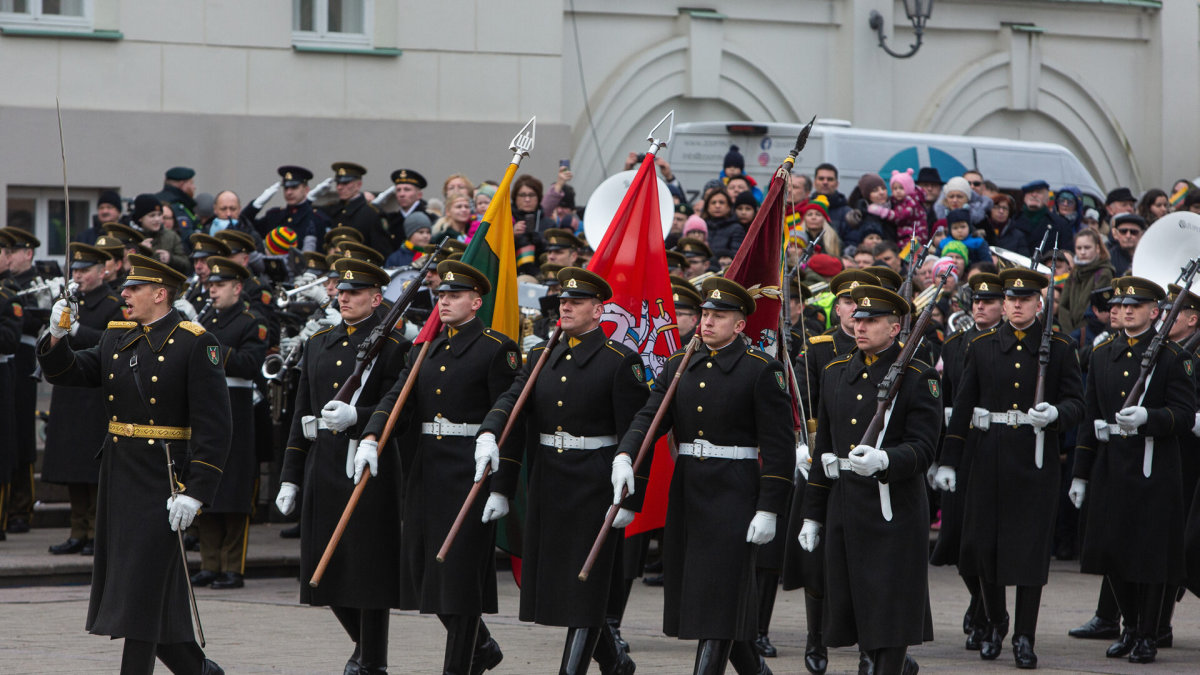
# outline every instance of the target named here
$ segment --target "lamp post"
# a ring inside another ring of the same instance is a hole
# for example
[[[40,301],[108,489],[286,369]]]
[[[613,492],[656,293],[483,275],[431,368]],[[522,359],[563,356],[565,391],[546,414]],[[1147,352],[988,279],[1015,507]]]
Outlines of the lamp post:
[[[879,45],[886,53],[896,58],[908,58],[914,55],[921,47],[924,28],[932,12],[933,0],[904,0],[905,12],[908,19],[913,25],[916,42],[910,46],[910,50],[906,53],[901,54],[888,47],[886,43],[887,39],[884,33],[884,18],[877,10],[872,10],[869,16],[869,27],[877,32]]]

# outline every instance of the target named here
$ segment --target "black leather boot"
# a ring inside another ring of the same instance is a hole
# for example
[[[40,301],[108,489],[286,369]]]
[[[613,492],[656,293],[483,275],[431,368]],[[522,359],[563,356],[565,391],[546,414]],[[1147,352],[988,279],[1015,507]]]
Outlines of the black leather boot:
[[[610,617],[606,619],[607,627],[611,634],[615,643],[622,651],[629,652],[630,650],[628,642],[623,639],[620,631],[621,623],[619,619]]]
[[[758,621],[758,635],[754,643],[755,650],[764,657],[773,658],[778,654],[776,647],[769,640],[769,630],[779,586],[779,573],[760,569],[758,573],[759,612]]]
[[[471,670],[471,675],[481,675],[485,672],[494,668],[503,660],[504,656],[498,644],[492,637],[484,621],[480,618],[478,625],[474,653]]]
[[[1136,641],[1133,630],[1129,628],[1125,628],[1116,642],[1109,646],[1106,652],[1106,656],[1110,658],[1119,658],[1127,656],[1132,652]]]
[[[218,664],[211,660],[206,658],[203,663],[201,675],[224,675],[225,672]]]
[[[701,640],[698,645],[696,658],[694,666],[693,675],[723,675],[730,658],[730,654],[733,644],[733,640]]]
[[[386,672],[389,628],[389,612],[385,609],[365,609],[360,611],[360,645],[359,670],[360,675],[375,675]]]
[[[1020,635],[1015,635],[1013,639],[1013,648],[1015,663],[1018,669],[1036,669],[1037,665],[1037,657],[1033,649],[1033,640],[1032,636]]]
[[[1015,614],[1013,626],[1013,647],[1016,666],[1020,669],[1034,669],[1037,665],[1037,657],[1033,650],[1034,641],[1039,613],[1042,590],[1042,586],[1018,586],[1016,591]]]
[[[1157,652],[1156,640],[1152,637],[1143,635],[1136,638],[1134,645],[1128,657],[1129,662],[1139,664],[1146,664],[1154,662],[1156,658]]]
[[[568,627],[560,668],[559,675],[582,675],[586,673],[602,629],[598,627]]]
[[[479,621],[479,616],[449,615],[438,615],[447,631],[443,675],[471,675],[472,660],[476,644],[476,638]]]
[[[1121,629],[1119,621],[1107,619],[1099,616],[1093,616],[1091,619],[1075,629],[1071,629],[1067,634],[1071,637],[1081,639],[1110,639],[1117,638],[1120,634]]]
[[[907,647],[890,647],[875,650],[873,658],[874,668],[874,675],[915,675],[919,670],[918,663],[906,654]]]
[[[981,659],[986,660],[993,660],[997,658],[1002,651],[1003,642],[1008,632],[1009,624],[1009,618],[1006,613],[998,622],[994,622],[990,624],[988,635],[981,643],[980,652]]]
[[[828,664],[828,656],[827,649],[823,642],[821,625],[823,606],[823,599],[814,597],[806,591],[804,596],[807,628],[807,632],[804,661],[806,670],[815,675],[823,675],[826,671]]]
[[[636,670],[636,665],[627,652],[619,647],[611,631],[602,629],[600,636],[594,650],[593,657],[600,666],[602,675],[632,675]]]
[[[753,643],[749,641],[735,641],[731,647],[730,656],[730,661],[738,675],[772,675],[772,671],[766,664],[765,658],[758,653]]]

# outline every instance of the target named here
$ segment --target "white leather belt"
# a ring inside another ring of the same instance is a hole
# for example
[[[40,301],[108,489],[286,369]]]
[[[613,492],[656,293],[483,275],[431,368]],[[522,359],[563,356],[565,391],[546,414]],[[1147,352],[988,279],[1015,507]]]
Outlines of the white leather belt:
[[[424,434],[440,436],[458,436],[463,437],[470,436],[474,436],[479,432],[480,424],[458,423],[451,422],[440,416],[432,422],[422,423],[421,427]]]
[[[576,436],[560,431],[553,434],[539,434],[540,444],[559,449],[584,450],[594,450],[604,447],[616,445],[619,439],[616,435],[592,436]]]
[[[848,458],[839,458],[832,453],[824,453],[821,458],[822,465],[828,478],[833,479],[838,478],[838,471],[852,471],[852,464]]]
[[[716,445],[702,439],[697,439],[690,443],[682,443],[678,446],[679,454],[693,456],[701,459],[712,458],[735,459],[758,459],[759,452],[757,447],[747,446],[726,446]]]
[[[1013,410],[998,412],[991,412],[981,408],[975,408],[971,419],[976,428],[986,432],[992,423],[1009,426],[1014,428],[1024,425],[1031,426],[1032,422],[1028,414],[1018,410]]]
[[[251,380],[243,378],[231,377],[226,377],[227,387],[234,388],[253,388],[255,385]]]
[[[32,336],[23,334],[20,337],[20,343],[31,346],[36,346],[37,339],[36,336]]]
[[[337,433],[328,426],[322,417],[311,415],[302,416],[302,431],[305,438],[309,440],[316,440],[319,430],[326,430],[332,433]]]
[[[1094,420],[1093,423],[1097,439],[1105,442],[1109,441],[1111,435],[1118,435],[1126,437],[1138,434],[1136,429],[1122,428],[1119,424],[1113,423],[1109,423],[1105,420]]]

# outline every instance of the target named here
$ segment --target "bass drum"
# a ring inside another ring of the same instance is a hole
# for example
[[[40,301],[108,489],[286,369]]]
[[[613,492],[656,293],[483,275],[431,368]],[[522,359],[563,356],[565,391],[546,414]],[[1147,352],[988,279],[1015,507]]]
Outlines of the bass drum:
[[[630,186],[637,171],[628,170],[613,175],[601,183],[590,196],[586,204],[583,221],[584,233],[588,244],[594,248],[600,244]],[[666,183],[660,178],[655,177],[658,187],[658,199],[664,239],[670,231],[674,212],[674,202]]]
[[[384,299],[393,303],[398,299],[411,283],[415,281],[419,284],[420,268],[409,266],[396,274],[388,285],[384,288],[383,295]],[[390,274],[395,271],[394,269],[385,270]]]

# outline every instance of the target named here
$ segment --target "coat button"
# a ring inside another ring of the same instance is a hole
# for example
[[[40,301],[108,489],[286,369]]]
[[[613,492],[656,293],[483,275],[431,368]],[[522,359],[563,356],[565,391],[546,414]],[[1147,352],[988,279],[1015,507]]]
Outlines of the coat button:
[[[1015,368],[1019,369],[1021,366],[1021,364],[1019,363],[1015,363],[1014,366]]]
[[[112,419],[113,422],[117,421],[117,416],[113,416]]]
[[[158,361],[160,362],[165,361],[165,357],[163,355],[159,355],[158,357]]]
[[[334,382],[332,385],[333,388],[338,388],[339,384],[340,383]]]
[[[1016,349],[1018,350],[1016,351],[1021,351],[1023,350],[1023,346],[1021,345],[1017,345]]]
[[[342,344],[342,346],[348,346],[348,341],[343,341]]]
[[[866,379],[868,378],[868,374],[864,372],[862,375],[862,379]]]
[[[335,364],[337,366],[341,366],[343,362],[341,361],[343,360],[337,360]]]
[[[440,395],[442,392],[443,391],[439,388],[435,390],[436,395]]]
[[[114,378],[114,374],[110,373],[108,376],[108,380],[109,378],[110,380]]]
[[[701,406],[697,406],[697,412],[703,412],[703,407]]]
[[[700,382],[699,384],[699,388],[703,388],[702,389],[706,387],[706,385],[704,382]]]
[[[1127,357],[1132,357],[1133,355],[1131,351],[1127,351],[1126,356]]]
[[[856,426],[857,422],[856,418],[852,418],[851,420],[851,424]]]
[[[118,354],[113,353],[113,358],[115,361],[118,357]]]
[[[156,404],[156,399],[153,397],[152,396],[149,400],[150,404]]]
[[[704,435],[704,434],[703,430],[698,430],[698,432],[697,432],[699,437],[703,437]]]
[[[557,407],[561,407],[563,406],[563,402],[561,400],[557,401]]]
[[[561,432],[563,430],[561,426],[557,426],[555,430]]]
[[[110,394],[109,396],[108,394],[108,401],[113,401],[114,399],[114,395]]]
[[[112,439],[114,443],[118,442],[119,440],[119,438],[117,436],[113,436]]]
[[[147,439],[147,444],[149,445],[153,445],[154,443],[154,439]]]
[[[1124,377],[1128,377],[1129,376],[1129,372],[1128,371],[1124,371],[1123,374]]]
[[[173,344],[174,343],[174,339],[173,338],[169,338],[168,341],[169,344]],[[214,322],[215,324],[216,320],[214,317]]]
[[[712,364],[711,362],[707,362],[706,365],[707,368],[712,368]]]
[[[1013,403],[1012,406],[1013,409],[1018,409],[1018,405],[1017,403]]]
[[[443,365],[444,366],[440,366],[439,371],[440,371],[444,372],[446,369],[447,368]]]
[[[1013,384],[1014,388],[1015,388],[1019,389],[1020,385],[1020,383],[1018,382],[1014,382]]]
[[[564,450],[562,449],[564,448],[559,448],[556,450],[558,454],[562,454]]]
[[[572,357],[569,353],[565,358],[565,360],[571,360]]]
[[[561,382],[565,382],[567,381],[567,377],[565,376],[561,376],[560,380]]]
[[[856,400],[862,400],[863,397],[862,394],[858,394],[856,397]]]
[[[158,380],[158,379],[156,375],[151,377],[151,381],[153,382],[157,382]]]

